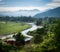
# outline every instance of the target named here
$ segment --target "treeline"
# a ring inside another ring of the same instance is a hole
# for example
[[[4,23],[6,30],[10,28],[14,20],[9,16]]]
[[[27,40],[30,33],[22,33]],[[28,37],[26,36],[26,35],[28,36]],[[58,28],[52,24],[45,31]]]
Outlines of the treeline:
[[[58,23],[56,22],[60,20],[60,17],[43,17],[45,18],[40,17],[42,18],[37,18],[36,23],[36,25],[40,26],[38,25],[43,25],[43,26],[47,24],[51,24]]]
[[[16,17],[10,16],[12,17],[8,16],[3,16],[5,17],[0,17],[0,21],[7,21],[5,22],[9,21],[18,22],[32,22],[36,20],[36,18],[32,18],[31,16],[28,17],[24,16]]]
[[[20,16],[16,17],[12,16],[0,16],[0,21],[5,21],[6,22],[10,21],[15,22],[36,22],[37,26],[38,25],[45,22],[45,21],[48,22],[49,20],[49,23],[52,23],[55,22],[55,19],[60,19],[60,18],[54,17],[47,17],[41,18],[43,17],[39,18],[35,18],[30,16],[26,17],[28,16]],[[52,22],[52,21],[53,21],[54,22]]]

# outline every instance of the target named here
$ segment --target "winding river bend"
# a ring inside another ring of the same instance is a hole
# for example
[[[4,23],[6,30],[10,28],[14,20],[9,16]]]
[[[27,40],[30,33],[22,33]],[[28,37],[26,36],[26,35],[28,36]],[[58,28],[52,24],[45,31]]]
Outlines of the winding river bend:
[[[30,31],[33,31],[37,29],[38,28],[42,28],[44,26],[38,26],[33,23],[27,23],[30,24],[32,27],[28,29],[22,31],[21,34],[26,37],[28,37],[24,40],[27,41],[29,40],[34,37],[26,34]],[[4,36],[0,36],[0,39],[3,39],[8,38],[13,36],[15,34],[11,34],[11,35]],[[16,32],[15,36],[17,34]]]

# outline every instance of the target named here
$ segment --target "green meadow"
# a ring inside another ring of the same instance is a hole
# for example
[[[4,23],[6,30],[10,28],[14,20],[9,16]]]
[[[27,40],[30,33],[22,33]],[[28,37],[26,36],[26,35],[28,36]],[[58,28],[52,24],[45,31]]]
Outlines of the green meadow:
[[[31,26],[23,22],[16,22],[18,23],[14,22],[2,23],[0,21],[0,35],[5,35],[17,32],[21,32],[23,30],[31,27]]]

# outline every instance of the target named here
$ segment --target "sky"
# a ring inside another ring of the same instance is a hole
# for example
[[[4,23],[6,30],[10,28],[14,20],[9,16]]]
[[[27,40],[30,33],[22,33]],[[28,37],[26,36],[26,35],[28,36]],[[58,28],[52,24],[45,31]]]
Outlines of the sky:
[[[15,12],[13,11],[24,10],[28,10],[37,9],[41,11],[41,12],[51,9],[58,7],[60,7],[60,0],[0,0],[0,12],[8,11]]]

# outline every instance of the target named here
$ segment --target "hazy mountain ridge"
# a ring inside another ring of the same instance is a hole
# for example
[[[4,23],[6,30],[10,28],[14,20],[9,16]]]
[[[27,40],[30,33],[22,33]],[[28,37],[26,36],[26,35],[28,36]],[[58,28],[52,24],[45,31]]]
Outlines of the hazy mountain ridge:
[[[37,18],[42,17],[60,17],[60,7],[52,9],[51,9],[47,11],[40,13],[37,14],[33,17],[39,17]]]

